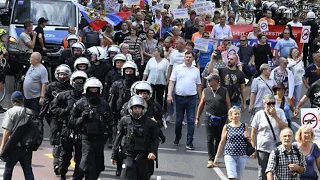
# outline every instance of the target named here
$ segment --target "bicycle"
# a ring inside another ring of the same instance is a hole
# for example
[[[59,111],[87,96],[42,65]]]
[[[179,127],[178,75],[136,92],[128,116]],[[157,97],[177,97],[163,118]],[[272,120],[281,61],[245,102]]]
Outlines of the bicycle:
[[[247,2],[247,3],[244,2],[240,5],[239,3],[238,7],[238,11],[237,22],[239,22],[240,16],[244,19],[246,24],[252,24],[254,21],[255,15],[254,17],[254,12],[253,8],[250,8],[251,4]]]

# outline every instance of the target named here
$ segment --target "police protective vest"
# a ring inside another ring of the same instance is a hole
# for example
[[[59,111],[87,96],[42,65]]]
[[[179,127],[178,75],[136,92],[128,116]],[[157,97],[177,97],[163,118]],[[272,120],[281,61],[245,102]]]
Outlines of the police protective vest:
[[[123,137],[121,144],[122,147],[125,152],[127,151],[131,152],[136,151],[143,151],[146,149],[145,146],[145,133],[144,129],[142,125],[137,123],[132,120],[128,127],[126,136]]]
[[[91,32],[86,32],[84,38],[84,43],[86,48],[89,48],[93,46],[100,46],[100,41],[99,34],[98,32],[90,31]]]

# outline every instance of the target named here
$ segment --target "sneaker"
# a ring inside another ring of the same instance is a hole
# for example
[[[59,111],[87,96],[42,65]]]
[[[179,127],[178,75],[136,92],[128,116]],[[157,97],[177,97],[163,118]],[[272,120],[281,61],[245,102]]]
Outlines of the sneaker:
[[[182,121],[182,125],[185,126],[187,123],[184,121]]]
[[[195,150],[194,145],[193,147],[193,143],[189,143],[188,145],[187,143],[186,149],[191,150]]]
[[[179,144],[179,139],[175,138],[177,139],[175,139],[173,144],[176,146],[180,145]]]
[[[213,161],[211,160],[209,160],[207,166],[207,168],[213,168],[214,166]]]
[[[65,175],[61,175],[60,178],[60,180],[66,180],[66,176]]]
[[[172,116],[170,116],[168,115],[165,120],[167,122],[171,122]]]

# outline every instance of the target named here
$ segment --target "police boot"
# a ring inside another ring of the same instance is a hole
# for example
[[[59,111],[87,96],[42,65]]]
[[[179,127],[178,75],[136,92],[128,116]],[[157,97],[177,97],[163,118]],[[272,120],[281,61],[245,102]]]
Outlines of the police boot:
[[[115,174],[117,175],[115,176],[120,176],[121,174],[121,170],[119,170],[117,169]]]

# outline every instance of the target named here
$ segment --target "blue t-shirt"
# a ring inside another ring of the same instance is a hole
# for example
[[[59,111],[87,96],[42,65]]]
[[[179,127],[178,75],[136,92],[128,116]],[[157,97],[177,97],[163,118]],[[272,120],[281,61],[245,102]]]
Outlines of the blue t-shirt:
[[[199,55],[198,60],[200,67],[201,68],[205,68],[208,62],[210,62],[211,58],[211,54],[213,53],[214,49],[213,43],[209,43],[208,46],[208,50],[206,52],[202,51],[195,49],[194,48],[194,52],[197,54],[200,51],[200,57]]]
[[[296,42],[291,38],[288,39],[290,40],[281,39],[278,41],[274,48],[275,50],[279,50],[280,52],[280,57],[287,57],[289,56],[289,52],[292,47],[298,47]]]
[[[310,64],[305,70],[305,72],[304,77],[308,79],[308,84],[311,85],[316,81],[319,79],[320,79],[320,74],[317,74],[317,68],[314,64]]]
[[[317,169],[316,163],[316,159],[320,156],[320,151],[317,145],[318,144],[313,143],[310,153],[311,154],[309,154],[305,156],[306,164],[306,169],[305,173],[301,175],[301,180],[310,180],[310,178],[303,178],[303,176],[315,177],[317,176],[317,172],[315,171],[319,171]],[[297,142],[293,143],[294,146],[298,147]]]

